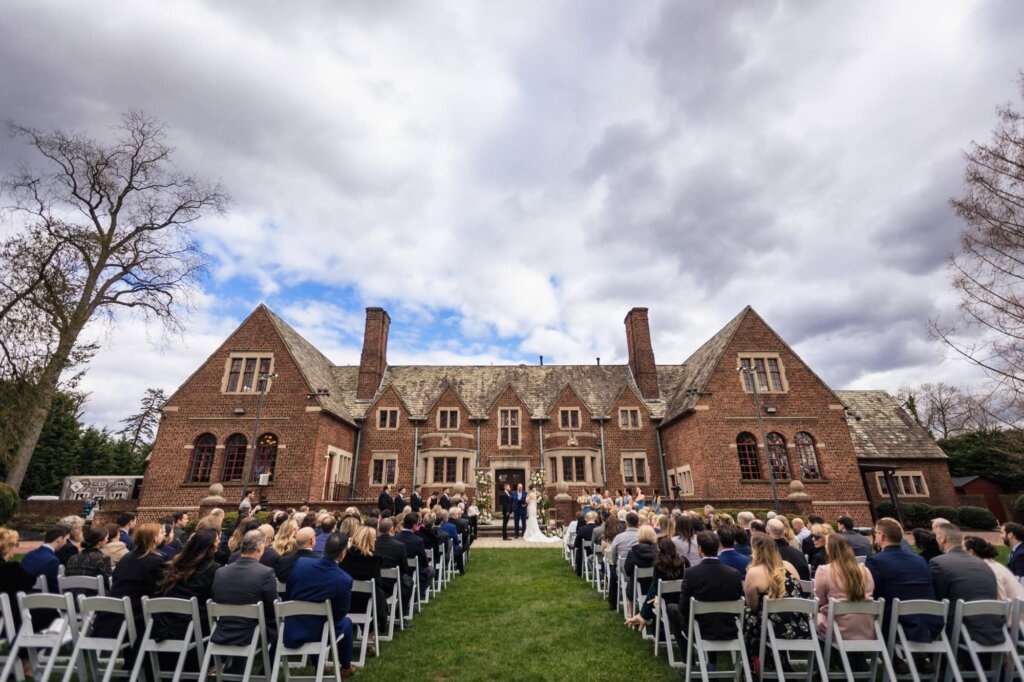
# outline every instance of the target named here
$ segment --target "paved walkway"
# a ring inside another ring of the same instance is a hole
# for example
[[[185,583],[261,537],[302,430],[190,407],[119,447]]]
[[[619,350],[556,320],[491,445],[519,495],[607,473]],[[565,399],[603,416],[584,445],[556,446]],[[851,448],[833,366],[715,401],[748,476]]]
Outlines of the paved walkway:
[[[562,545],[561,542],[543,543],[527,542],[522,539],[504,541],[499,537],[484,537],[480,536],[474,541],[472,547],[475,548],[494,548],[499,549],[552,548],[561,549]]]

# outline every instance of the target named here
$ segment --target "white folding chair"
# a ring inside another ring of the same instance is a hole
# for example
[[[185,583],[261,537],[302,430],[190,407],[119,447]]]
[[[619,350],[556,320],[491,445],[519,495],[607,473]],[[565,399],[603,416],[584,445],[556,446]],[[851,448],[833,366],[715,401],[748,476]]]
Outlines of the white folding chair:
[[[581,542],[581,554],[580,561],[582,561],[582,573],[584,580],[590,583],[592,579],[591,572],[591,562],[589,559],[593,552],[593,544],[592,540],[584,539]]]
[[[909,672],[897,675],[898,680],[909,680],[920,682],[921,676],[914,658],[914,654],[931,656],[933,666],[932,681],[937,682],[940,669],[938,662],[945,658],[947,667],[956,682],[962,681],[952,648],[946,634],[945,627],[948,614],[948,600],[937,601],[929,600],[906,600],[894,599],[891,608],[888,647],[890,657],[895,660],[897,656],[906,662]],[[920,642],[909,640],[899,618],[904,617],[918,619],[929,616],[942,618],[942,627],[937,637],[932,642]]]
[[[59,593],[63,594],[69,592],[76,596],[88,592],[87,596],[93,596],[106,597],[106,582],[103,576],[73,576],[69,577],[61,575],[58,578]]]
[[[438,558],[436,562],[433,583],[433,588],[435,595],[440,593],[445,586],[446,547],[442,546],[438,550]],[[429,604],[429,595],[424,601]]]
[[[1012,641],[1015,647],[1015,654],[1016,658],[1021,659],[1024,654],[1024,630],[1021,620],[1024,616],[1024,600],[1018,599],[1013,600],[1011,607],[1010,625],[1009,630]],[[1012,668],[1012,661],[1008,661],[1007,669]],[[1024,577],[1020,579],[1024,582]]]
[[[60,656],[60,651],[64,644],[77,642],[78,636],[77,615],[72,594],[60,595],[43,593],[27,594],[18,592],[18,605],[21,616],[21,624],[3,670],[0,674],[0,680],[8,680],[15,668],[20,668],[19,652],[27,652],[35,680],[52,680],[55,667],[65,669],[70,659]],[[32,622],[32,610],[57,611],[57,616],[43,631],[35,632]],[[87,679],[84,666],[80,666],[75,672],[81,680]]]
[[[408,567],[413,568],[413,590],[407,610],[408,617],[411,622],[414,613],[422,611],[422,604],[420,588],[420,574],[418,562],[418,557],[407,558]]]
[[[81,629],[62,682],[71,682],[73,673],[79,666],[79,659],[88,664],[92,674],[89,679],[96,680],[101,668],[103,671],[102,682],[108,682],[115,677],[129,678],[132,671],[126,668],[117,671],[118,659],[127,665],[127,655],[136,640],[136,629],[130,600],[127,596],[120,599],[102,596],[87,597],[82,595],[78,599],[78,610],[82,620]],[[115,637],[98,637],[91,633],[96,614],[113,614],[121,618],[121,625]],[[105,666],[100,654],[106,654]]]
[[[650,567],[643,568],[635,566],[632,584],[633,600],[632,604],[633,614],[638,614],[647,592],[641,588],[640,581],[642,579],[653,578],[654,568]],[[647,640],[651,637],[642,631],[642,637]]]
[[[818,611],[817,599],[787,598],[773,600],[763,599],[759,649],[759,658],[761,662],[761,669],[758,679],[763,680],[765,676],[766,648],[770,648],[774,663],[776,678],[782,680],[804,678],[810,682],[816,669],[822,681],[828,679],[827,668],[823,659],[816,627],[816,618]],[[770,616],[775,614],[795,614],[808,621],[810,632],[809,639],[786,639],[777,637]],[[785,672],[782,660],[783,653],[792,660],[792,653],[806,654],[806,672]]]
[[[6,593],[0,593],[0,641],[6,644],[8,651],[13,647],[13,643],[16,636],[16,631],[13,618],[13,613],[10,602]],[[13,673],[17,681],[20,682],[25,678],[20,664],[14,664]],[[7,655],[0,658],[0,670],[7,664]]]
[[[882,634],[880,625],[884,609],[884,600],[842,601],[830,599],[825,646],[825,664],[827,668],[831,663],[831,656],[833,648],[837,649],[846,679],[851,682],[856,679],[874,680],[877,672],[878,659],[882,660],[885,678],[889,680],[895,679],[895,674],[885,638]],[[871,639],[847,640],[843,638],[836,617],[847,614],[857,614],[870,615],[874,618],[873,627],[875,637]],[[861,653],[872,654],[871,659],[870,670],[865,672],[853,672],[849,658],[849,653]]]
[[[39,575],[33,587],[34,593],[50,593],[49,586],[47,579],[45,575]]]
[[[282,598],[286,594],[287,588],[287,583],[285,582],[277,581],[277,592]]]
[[[389,612],[387,615],[387,635],[382,634],[378,638],[383,641],[393,641],[396,622],[403,631],[405,627],[403,611],[403,606],[401,596],[401,576],[399,568],[394,567],[392,568],[381,568],[381,576],[382,580],[394,580],[394,585],[391,594],[387,596],[386,602],[388,606]]]
[[[668,626],[667,613],[665,606],[665,595],[679,594],[681,590],[682,580],[659,580],[657,591],[657,606],[655,614],[654,654],[657,658],[659,651],[659,645],[663,642],[667,648],[671,664],[673,657],[673,651],[671,630]]]
[[[323,682],[327,660],[333,664],[333,677],[336,682],[340,682],[341,661],[338,649],[338,638],[336,634],[330,601],[318,602],[296,601],[277,601],[274,605],[277,628],[277,642],[274,652],[270,678],[270,682],[277,682],[280,673],[283,669],[285,681],[296,682],[312,680]],[[292,616],[319,616],[325,619],[320,639],[291,648],[284,645],[285,619]],[[300,656],[303,663],[309,655],[317,657],[316,676],[296,676],[291,673],[289,661],[289,657]]]
[[[1011,638],[1006,626],[1010,611],[1010,602],[999,600],[983,600],[968,602],[957,600],[950,642],[954,651],[964,650],[969,657],[978,679],[989,677],[994,680],[1001,679],[1004,657],[1008,657],[1017,675],[1017,679],[1024,680],[1024,665],[1017,654],[1015,642]],[[965,618],[980,617],[1000,618],[1002,642],[991,645],[984,645],[976,642],[970,631],[970,625],[964,622]],[[986,654],[991,655],[993,664],[991,671],[985,671],[979,656]]]
[[[597,543],[594,543],[594,550],[589,558],[592,565],[593,585],[596,590],[604,595],[605,592],[605,585],[607,578],[602,569],[604,564],[600,547]]]
[[[611,571],[613,570],[613,565],[602,556],[601,560],[603,568],[603,577],[601,591],[603,597],[607,598],[609,592],[610,586]]]
[[[211,636],[208,642],[199,675],[199,680],[205,680],[212,662],[217,680],[240,680],[246,682],[253,679],[252,669],[258,652],[262,658],[264,674],[261,678],[265,679],[271,667],[268,655],[269,646],[262,604],[247,604],[243,605],[223,604],[208,600],[207,607]],[[255,621],[249,643],[237,645],[216,643],[214,639],[220,618],[245,619]],[[245,666],[242,674],[229,674],[224,672],[223,658],[245,658]]]
[[[801,592],[805,597],[809,598],[814,595],[814,580],[812,579],[810,580],[799,580]]]
[[[204,659],[204,641],[197,597],[186,599],[174,598],[153,598],[143,597],[141,603],[146,626],[139,645],[131,677],[132,682],[142,679],[143,660],[148,656],[150,660],[150,668],[156,680],[169,680],[176,682],[185,679],[199,680],[198,673],[184,672],[184,667],[190,651],[194,651],[198,663]],[[155,616],[185,616],[188,620],[184,635],[179,639],[164,639],[158,642],[152,638],[152,633]],[[165,672],[160,667],[160,653],[176,657],[174,671]]]
[[[360,593],[366,594],[368,598],[365,610],[359,613],[351,612],[347,615],[353,624],[353,644],[359,643],[359,659],[353,658],[353,664],[359,667],[364,667],[371,631],[373,635],[374,647],[374,655],[379,656],[379,646],[377,640],[378,633],[376,607],[375,581],[371,579],[367,581],[361,580],[353,580],[352,595]]]
[[[741,675],[745,682],[752,682],[749,663],[743,639],[742,619],[744,614],[745,603],[742,599],[725,602],[702,602],[691,597],[687,630],[685,673],[685,682],[690,682],[693,671],[693,657],[695,652],[702,682],[706,682],[711,679],[731,677],[738,681]],[[699,622],[695,617],[710,614],[727,614],[736,618],[737,637],[730,640],[705,640],[701,634]],[[721,652],[729,653],[733,660],[735,670],[709,672],[707,658],[708,654],[716,656]]]
[[[621,557],[617,559],[616,567],[617,581],[616,608],[617,612],[621,608],[622,612],[625,613],[627,599],[626,597],[625,580],[626,576],[625,569],[625,557]]]

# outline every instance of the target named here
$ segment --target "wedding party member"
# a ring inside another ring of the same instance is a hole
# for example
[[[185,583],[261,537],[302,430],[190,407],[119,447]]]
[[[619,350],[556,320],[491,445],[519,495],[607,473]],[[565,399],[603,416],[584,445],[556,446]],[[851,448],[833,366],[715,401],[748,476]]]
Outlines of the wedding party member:
[[[418,484],[414,486],[410,502],[411,511],[414,513],[418,513],[424,506],[423,499],[421,495],[421,485]]]
[[[335,532],[325,544],[323,557],[316,560],[304,560],[294,568],[287,587],[286,599],[319,602],[330,601],[336,636],[338,640],[342,669],[339,676],[346,678],[355,674],[356,670],[352,663],[353,635],[353,625],[349,617],[352,594],[352,579],[338,564],[344,560],[348,538]],[[291,649],[306,643],[320,641],[325,618],[313,616],[292,616],[285,619],[284,628],[284,644]]]
[[[819,636],[825,638],[827,631],[830,600],[856,602],[871,600],[874,586],[873,578],[868,568],[859,564],[847,537],[839,532],[828,536],[826,544],[828,563],[818,568],[814,578],[814,593],[819,605],[817,620],[817,628]],[[870,614],[843,614],[834,618],[845,640],[858,640],[874,638],[874,616]]]
[[[498,501],[502,514],[502,534],[503,540],[509,540],[508,535],[508,529],[509,519],[512,513],[512,497],[509,484],[506,483],[498,495]]]
[[[450,488],[445,488],[442,493],[438,500],[438,504],[442,509],[447,510],[451,508]]]
[[[527,496],[522,483],[517,485],[516,490],[512,495],[512,511],[514,518],[514,539],[518,539],[520,535],[520,528],[525,533],[526,522],[527,518]]]
[[[398,490],[398,491],[394,498],[393,511],[394,515],[404,513],[406,505],[406,499],[407,489],[403,487]]]
[[[800,597],[799,573],[790,562],[783,560],[776,542],[765,534],[753,533],[751,537],[752,558],[744,584],[744,593],[746,604],[743,622],[744,626],[744,638],[749,659],[755,667],[761,662],[755,663],[759,649],[762,615],[762,605],[765,600]],[[809,621],[801,614],[791,613],[787,614],[771,614],[769,618],[776,637],[782,639],[805,639],[810,637]]]
[[[382,512],[386,511],[391,514],[395,514],[395,507],[394,500],[391,494],[391,485],[385,485],[382,490],[378,498],[377,508]]]

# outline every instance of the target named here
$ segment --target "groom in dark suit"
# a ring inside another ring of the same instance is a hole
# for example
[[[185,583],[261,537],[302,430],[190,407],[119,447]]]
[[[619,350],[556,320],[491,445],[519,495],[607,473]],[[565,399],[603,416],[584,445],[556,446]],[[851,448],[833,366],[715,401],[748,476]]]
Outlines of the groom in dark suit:
[[[507,534],[509,519],[512,509],[512,497],[510,491],[510,486],[506,483],[504,487],[497,497],[499,501],[502,513],[502,532],[503,540],[508,540]]]
[[[527,495],[521,482],[512,496],[512,503],[514,518],[514,538],[517,539],[520,535],[520,527],[524,536],[525,534],[527,515]]]

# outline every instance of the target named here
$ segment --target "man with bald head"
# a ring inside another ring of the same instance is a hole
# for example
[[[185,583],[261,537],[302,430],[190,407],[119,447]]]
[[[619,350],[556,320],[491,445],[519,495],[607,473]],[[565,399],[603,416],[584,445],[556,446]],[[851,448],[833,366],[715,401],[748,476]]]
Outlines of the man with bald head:
[[[264,550],[259,560],[262,565],[267,566],[276,571],[277,565],[280,559],[280,555],[271,546],[274,538],[275,532],[272,526],[268,524],[263,524],[256,529],[263,534],[265,546]],[[229,556],[228,564],[233,563],[239,559],[241,555],[240,549]]]
[[[770,538],[774,540],[784,561],[789,561],[797,570],[801,580],[810,580],[810,569],[804,556],[801,551],[791,546],[785,539],[785,526],[778,518],[773,518],[767,521],[766,527],[766,531]]]
[[[958,527],[947,522],[938,525],[935,529],[935,538],[943,554],[932,558],[929,563],[936,600],[948,599],[949,603],[948,627],[952,626],[956,602],[961,599],[966,602],[998,599],[998,589],[995,575],[983,560],[966,553],[962,546],[962,532]],[[1000,616],[973,616],[964,619],[966,628],[977,643],[984,645],[994,645],[1003,642],[1002,631],[1005,624]]]
[[[280,557],[274,569],[279,582],[287,582],[289,576],[297,561],[302,558],[317,558],[321,555],[313,550],[316,539],[314,529],[310,527],[303,527],[296,532],[296,545],[294,550]]]

